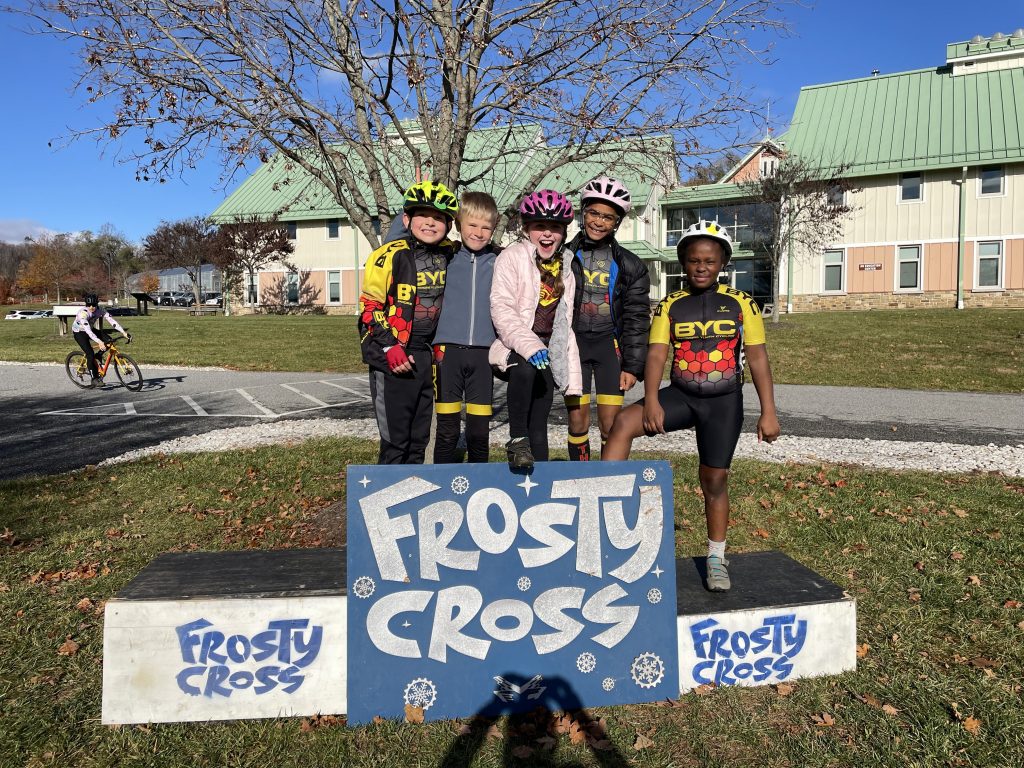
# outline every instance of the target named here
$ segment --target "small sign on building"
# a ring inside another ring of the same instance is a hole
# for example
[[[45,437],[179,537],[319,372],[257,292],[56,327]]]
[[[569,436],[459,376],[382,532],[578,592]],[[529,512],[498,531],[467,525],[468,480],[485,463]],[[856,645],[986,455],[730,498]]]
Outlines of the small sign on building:
[[[857,265],[860,271],[880,271],[883,267],[882,263],[862,263]]]

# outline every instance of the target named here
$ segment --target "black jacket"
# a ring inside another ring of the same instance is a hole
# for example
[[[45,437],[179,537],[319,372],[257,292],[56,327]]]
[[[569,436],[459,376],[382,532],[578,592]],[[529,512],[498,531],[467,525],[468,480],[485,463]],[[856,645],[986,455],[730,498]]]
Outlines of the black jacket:
[[[613,238],[609,244],[612,252],[612,263],[609,279],[609,288],[612,317],[621,356],[621,369],[633,375],[638,379],[643,379],[650,325],[650,276],[647,267],[635,254],[624,248]],[[582,263],[580,257],[571,261],[576,280],[574,311],[578,314],[582,302],[583,288]],[[581,231],[567,246],[575,254],[583,248],[584,235]]]

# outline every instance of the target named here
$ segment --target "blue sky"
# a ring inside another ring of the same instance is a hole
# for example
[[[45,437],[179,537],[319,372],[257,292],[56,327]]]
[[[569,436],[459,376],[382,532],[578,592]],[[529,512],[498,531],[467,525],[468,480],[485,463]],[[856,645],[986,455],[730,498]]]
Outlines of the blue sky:
[[[75,62],[67,46],[48,38],[29,36],[20,31],[21,19],[0,14],[0,102],[3,106],[0,130],[5,155],[0,194],[0,240],[14,242],[46,232],[95,231],[108,222],[131,239],[140,240],[161,222],[211,212],[242,179],[221,185],[218,164],[213,158],[185,177],[158,184],[134,181],[134,167],[117,163],[117,146],[100,146],[88,138],[61,150],[60,137],[67,135],[69,127],[88,128],[96,122],[90,107],[73,93]],[[738,85],[749,91],[757,104],[770,104],[774,127],[784,129],[802,85],[868,76],[874,68],[884,73],[942,65],[947,43],[1024,27],[1024,6],[1010,0],[933,0],[863,0],[857,3],[819,0],[814,6],[787,8],[792,34],[776,39],[771,66],[745,65],[738,74]],[[753,136],[764,126],[750,127]]]

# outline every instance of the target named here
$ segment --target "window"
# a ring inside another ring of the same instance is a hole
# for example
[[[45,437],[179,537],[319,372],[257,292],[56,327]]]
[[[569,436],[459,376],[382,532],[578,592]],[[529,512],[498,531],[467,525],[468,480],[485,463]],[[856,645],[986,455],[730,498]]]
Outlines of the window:
[[[841,250],[826,250],[823,255],[823,292],[828,293],[839,293],[844,291],[845,263],[845,251]]]
[[[341,299],[341,292],[340,271],[328,271],[328,301],[331,303],[340,303]]]
[[[978,243],[976,287],[980,289],[997,289],[1002,288],[1002,242],[997,241],[993,242],[982,242]]]
[[[980,169],[979,178],[979,195],[994,195],[998,196],[1003,194],[1003,183],[1004,175],[1002,166],[989,166]]]
[[[774,175],[778,166],[778,158],[774,156],[766,154],[761,155],[759,168],[761,177],[770,177]]]
[[[245,277],[245,304],[250,305],[254,305],[258,304],[258,275],[254,273],[252,274],[246,272]]]
[[[286,282],[287,302],[291,304],[296,304],[299,300],[299,275],[295,272],[287,272]]]
[[[327,225],[327,235],[328,239],[337,239],[339,236],[339,219],[328,219],[326,223]]]
[[[826,199],[829,206],[840,207],[845,205],[845,192],[841,185],[837,184],[834,184],[829,186],[826,192]]]
[[[290,240],[297,240],[297,222],[286,222],[287,238]]]
[[[921,201],[923,198],[923,182],[921,173],[907,173],[900,176],[900,202],[906,202]]]
[[[922,287],[922,281],[921,246],[899,246],[897,254],[897,291],[920,291]]]

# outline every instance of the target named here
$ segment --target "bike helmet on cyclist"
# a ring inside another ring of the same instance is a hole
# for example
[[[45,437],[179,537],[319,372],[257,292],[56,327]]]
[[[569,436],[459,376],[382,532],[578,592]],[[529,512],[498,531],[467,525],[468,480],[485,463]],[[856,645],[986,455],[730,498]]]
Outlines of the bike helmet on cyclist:
[[[728,264],[732,254],[732,241],[726,228],[719,225],[717,221],[698,220],[684,231],[683,235],[677,244],[677,258],[682,262],[687,243],[696,238],[702,237],[709,238],[717,242],[722,246],[724,253],[723,265]]]
[[[600,176],[586,183],[581,190],[581,206],[585,207],[591,203],[600,202],[608,204],[617,210],[621,216],[625,216],[631,209],[631,197],[629,191],[619,180],[606,176]]]
[[[525,224],[533,222],[554,222],[566,225],[573,221],[573,208],[571,202],[562,194],[552,189],[541,189],[527,195],[520,201],[519,210],[521,221]]]
[[[454,194],[442,183],[425,180],[412,185],[405,192],[403,206],[404,212],[408,213],[416,209],[430,209],[441,213],[453,221],[458,210],[458,201]]]
[[[84,302],[87,307],[99,307],[99,301],[98,297],[95,293],[91,293],[84,296]]]

